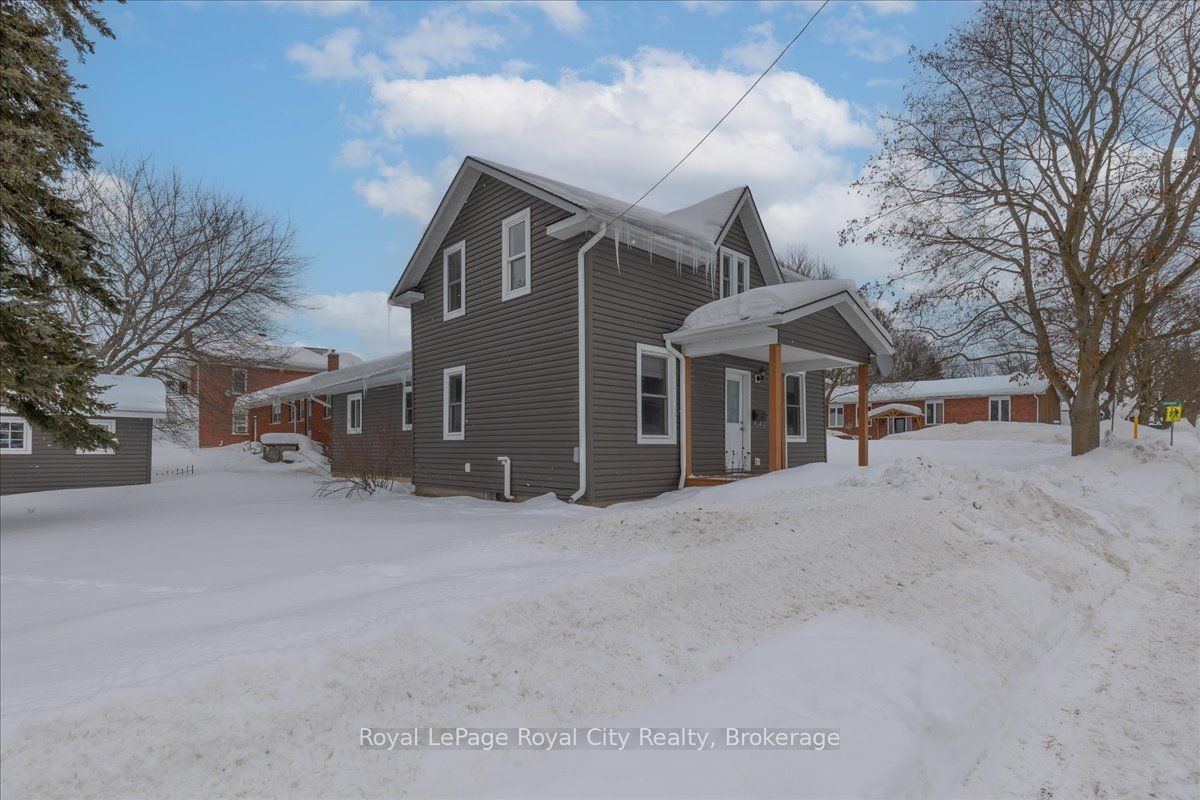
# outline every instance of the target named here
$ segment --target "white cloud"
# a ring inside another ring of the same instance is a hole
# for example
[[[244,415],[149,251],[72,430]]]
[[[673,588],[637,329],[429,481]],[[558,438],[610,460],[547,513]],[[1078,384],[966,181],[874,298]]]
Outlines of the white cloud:
[[[430,217],[437,200],[433,184],[426,178],[413,170],[406,161],[394,166],[384,165],[379,168],[376,178],[356,180],[354,188],[371,206],[379,209],[386,215],[405,215],[424,222]]]
[[[316,79],[346,80],[360,74],[360,66],[355,54],[361,39],[361,33],[352,27],[338,31],[322,40],[319,47],[304,43],[294,43],[287,52],[288,58],[302,66],[307,76]]]
[[[386,46],[390,65],[405,74],[423,77],[434,67],[446,68],[474,62],[480,50],[494,49],[505,41],[498,31],[479,24],[452,9],[438,8],[421,18],[413,29],[403,36],[390,40]]]
[[[765,22],[747,28],[747,35],[742,41],[722,52],[725,60],[748,69],[760,71],[766,68],[778,55],[784,44],[774,37],[772,23]]]
[[[563,34],[578,35],[586,28],[588,17],[576,0],[526,0],[519,2],[512,0],[474,0],[467,5],[472,10],[511,13],[518,9],[535,9],[541,12],[549,23]]]
[[[912,13],[916,8],[916,4],[915,0],[860,0],[860,5],[868,9],[878,15],[885,16],[895,14],[905,14]]]
[[[266,0],[266,5],[283,10],[289,10],[315,16],[338,16],[364,10],[369,6],[367,0]]]
[[[331,346],[341,350],[352,350],[370,358],[409,349],[411,340],[409,311],[405,309],[391,309],[387,303],[387,293],[382,291],[364,292],[342,294],[317,294],[307,296],[304,301],[306,309],[298,312],[289,322],[290,326],[322,346]]]
[[[884,62],[904,54],[908,48],[908,41],[898,33],[904,33],[903,27],[892,26],[888,31],[865,24],[855,14],[830,18],[823,30],[823,40],[843,45],[847,54],[873,62]]]
[[[707,14],[715,16],[723,13],[731,7],[732,3],[727,0],[682,0],[681,5],[688,11],[693,12],[702,11]]]

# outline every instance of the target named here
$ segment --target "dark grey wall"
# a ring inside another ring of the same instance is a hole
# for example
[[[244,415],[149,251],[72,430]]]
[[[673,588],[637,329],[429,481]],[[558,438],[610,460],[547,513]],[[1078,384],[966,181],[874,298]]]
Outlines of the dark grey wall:
[[[790,323],[775,326],[779,332],[779,340],[783,344],[809,349],[858,362],[864,362],[869,358],[870,352],[869,347],[835,309],[829,308],[812,314]]]
[[[677,487],[679,474],[678,419],[676,444],[637,444],[636,417],[636,344],[663,345],[663,334],[677,330],[689,312],[719,296],[707,272],[687,266],[676,267],[670,260],[622,246],[619,269],[612,241],[606,240],[590,251],[588,269],[589,315],[589,406],[591,410],[589,499],[600,501],[651,496]],[[717,440],[705,429],[703,463],[716,463],[715,471],[723,469],[724,430],[720,408],[723,398],[723,363],[735,364],[737,360],[712,358],[694,361],[693,370],[704,418],[717,420]],[[750,247],[740,220],[735,220],[723,244],[750,257],[751,287],[764,286],[762,271]],[[766,387],[755,387],[752,392],[762,392],[761,399],[752,393],[752,406],[765,408]],[[693,417],[694,436],[706,426]],[[752,447],[757,453],[759,431],[752,433]],[[711,380],[717,381],[711,391],[705,387]],[[765,428],[761,434],[765,454]],[[716,403],[716,411],[710,411],[710,402]]]
[[[348,434],[346,430],[347,396],[359,392],[346,392],[332,395],[332,406],[329,453],[331,469],[334,474],[352,473],[363,464],[387,466],[391,474],[397,477],[411,477],[413,466],[413,430],[403,431],[403,387],[399,384],[369,388],[363,394],[362,434]]]
[[[151,481],[152,420],[143,418],[116,418],[116,434],[120,447],[111,455],[78,455],[74,448],[61,448],[48,435],[33,425],[32,432],[32,453],[27,455],[0,454],[0,494],[73,488],[143,484]]]
[[[545,234],[546,227],[569,216],[564,211],[489,176],[481,176],[417,288],[427,298],[412,308],[416,423],[414,482],[419,488],[445,489],[478,493],[499,493],[504,485],[498,455],[511,458],[513,491],[524,496],[552,491],[565,498],[578,487],[578,467],[573,457],[577,440],[577,358],[576,255],[584,240],[556,241]],[[523,297],[501,302],[501,220],[526,208],[531,208],[531,292]],[[447,321],[442,319],[442,250],[462,240],[466,240],[466,315]],[[465,364],[465,440],[442,440],[443,369]]]

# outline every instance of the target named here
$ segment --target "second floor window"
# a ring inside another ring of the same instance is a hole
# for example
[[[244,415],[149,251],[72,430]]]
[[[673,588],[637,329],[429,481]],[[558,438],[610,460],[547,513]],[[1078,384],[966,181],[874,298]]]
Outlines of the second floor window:
[[[503,244],[502,248],[503,256],[502,300],[511,299],[530,293],[530,210],[526,209],[505,219],[502,224]]]
[[[465,273],[465,240],[445,250],[443,256],[443,279],[444,295],[443,316],[446,321],[461,316],[465,313],[466,278]]]
[[[738,294],[749,289],[750,262],[748,256],[722,247],[720,251],[719,278],[722,298]]]
[[[244,435],[248,433],[248,418],[246,412],[234,412],[232,416],[231,433],[237,435]]]
[[[247,390],[247,370],[243,368],[232,368],[231,385],[231,389],[234,394],[244,394]]]

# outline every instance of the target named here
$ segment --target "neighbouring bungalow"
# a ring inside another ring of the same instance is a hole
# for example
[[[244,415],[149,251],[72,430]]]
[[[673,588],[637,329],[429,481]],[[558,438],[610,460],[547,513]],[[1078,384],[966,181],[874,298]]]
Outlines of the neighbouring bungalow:
[[[312,415],[328,418],[328,439],[326,443],[332,472],[336,475],[355,474],[368,470],[373,474],[387,474],[399,479],[410,478],[413,468],[413,412],[412,357],[408,351],[274,385],[236,399],[235,412],[244,413],[265,433],[275,429],[268,421],[280,418],[280,408],[303,404],[312,409]],[[287,432],[285,426],[278,432]]]
[[[1060,423],[1060,399],[1047,380],[1015,374],[876,384],[868,389],[870,439],[935,425],[984,421]],[[854,436],[858,433],[857,413],[858,391],[852,387],[836,390],[829,404],[827,425],[831,430]]]
[[[100,374],[95,377],[95,385],[101,388],[100,401],[113,407],[90,422],[115,434],[118,446],[112,449],[84,450],[59,446],[48,433],[6,409],[0,408],[0,494],[92,487],[132,485],[150,483],[152,476],[152,444],[154,420],[166,417],[166,389],[162,382],[154,378]]]
[[[518,169],[468,156],[463,162],[388,299],[392,305],[412,309],[413,483],[420,494],[460,494],[510,499],[552,492],[567,500],[600,503],[651,496],[680,486],[712,484],[755,473],[826,460],[824,369],[855,366],[864,387],[870,362],[887,375],[894,350],[890,334],[864,304],[851,280],[807,281],[780,268],[749,187],[738,187],[664,214]],[[867,438],[859,443],[859,463],[867,463]]]

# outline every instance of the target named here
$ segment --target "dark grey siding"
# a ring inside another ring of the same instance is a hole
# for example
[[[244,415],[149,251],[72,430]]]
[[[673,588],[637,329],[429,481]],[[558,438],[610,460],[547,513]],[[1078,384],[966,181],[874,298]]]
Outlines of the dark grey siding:
[[[813,463],[826,461],[826,426],[827,418],[824,387],[825,377],[823,371],[811,371],[806,374],[805,400],[806,404],[806,442],[787,442],[787,466],[792,467]]]
[[[32,451],[29,455],[0,454],[0,494],[73,488],[143,484],[151,481],[152,420],[144,418],[116,418],[116,434],[120,447],[112,454],[79,455],[74,448],[62,448],[55,444],[49,435],[34,426],[32,430]]]
[[[711,356],[693,360],[692,390],[693,426],[692,468],[696,474],[720,474],[725,468],[724,382],[726,367],[747,371],[753,376],[758,370],[766,367],[765,362],[726,356]],[[757,383],[751,382],[751,440],[752,464],[765,469],[768,462],[768,418],[769,388],[767,380]]]
[[[591,410],[589,499],[600,501],[651,496],[677,487],[679,474],[678,423],[675,445],[637,444],[636,417],[636,348],[639,343],[663,346],[663,334],[676,330],[690,311],[717,298],[717,289],[703,268],[693,271],[689,265],[678,268],[669,260],[627,247],[620,249],[619,270],[613,242],[605,239],[588,254],[589,328],[589,406]],[[734,222],[724,244],[751,257],[751,286],[765,285],[761,269],[750,248],[739,220]],[[718,424],[717,469],[723,468],[723,424]],[[723,377],[716,379],[715,398],[718,405],[722,402]],[[706,433],[705,459],[712,459],[711,437]],[[693,431],[701,431],[701,424],[694,419]],[[765,387],[761,403],[765,412]],[[704,359],[716,365],[719,359]]]
[[[414,482],[417,487],[484,494],[499,493],[504,487],[499,455],[512,459],[513,491],[524,496],[552,491],[566,497],[578,487],[578,468],[574,454],[578,439],[577,412],[577,360],[576,255],[584,238],[561,242],[545,235],[546,227],[567,217],[568,213],[489,176],[481,176],[417,288],[427,298],[412,309],[416,425]],[[501,302],[501,220],[528,207],[531,211],[531,293]],[[442,307],[442,249],[466,240],[466,314],[444,322]],[[465,365],[465,436],[463,441],[442,440],[443,369]]]
[[[351,474],[367,466],[374,470],[382,467],[395,477],[411,477],[413,465],[413,430],[403,431],[403,386],[397,384],[370,388],[364,391],[362,429],[361,434],[348,434],[346,428],[347,396],[358,392],[339,393],[332,396],[332,405],[329,454],[331,469],[334,474]]]
[[[807,316],[793,322],[777,326],[780,343],[814,350],[834,356],[864,362],[869,358],[870,352],[869,347],[835,309],[829,308]]]

